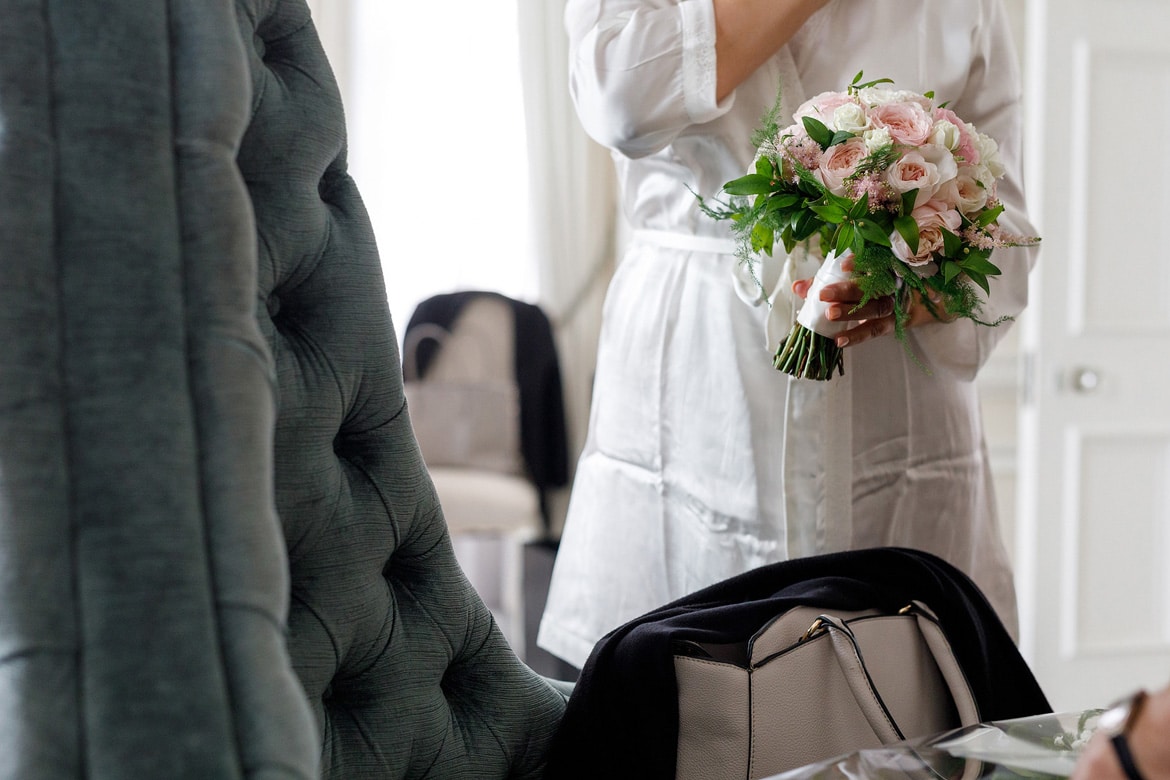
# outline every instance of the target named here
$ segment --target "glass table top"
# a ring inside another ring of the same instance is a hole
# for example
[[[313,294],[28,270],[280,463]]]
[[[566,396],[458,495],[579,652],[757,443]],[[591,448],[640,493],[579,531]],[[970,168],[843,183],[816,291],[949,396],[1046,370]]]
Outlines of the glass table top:
[[[1065,713],[976,725],[929,737],[857,752],[772,776],[767,780],[814,780],[845,777],[850,780],[900,778],[908,779],[957,780],[1031,778],[1066,778],[1071,772],[1080,750],[1092,735],[1102,709]]]

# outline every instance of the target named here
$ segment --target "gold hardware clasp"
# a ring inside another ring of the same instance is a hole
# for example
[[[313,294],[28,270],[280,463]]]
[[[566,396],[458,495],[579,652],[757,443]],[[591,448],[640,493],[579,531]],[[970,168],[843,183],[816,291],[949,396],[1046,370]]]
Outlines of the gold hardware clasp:
[[[818,617],[806,631],[802,637],[798,641],[798,643],[803,642],[809,639],[823,628],[824,624],[824,619]]]

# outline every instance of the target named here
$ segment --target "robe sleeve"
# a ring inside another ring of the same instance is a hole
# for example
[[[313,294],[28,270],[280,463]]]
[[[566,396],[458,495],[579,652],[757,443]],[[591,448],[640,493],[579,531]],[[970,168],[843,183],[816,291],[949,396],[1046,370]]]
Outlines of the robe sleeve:
[[[727,112],[733,103],[733,96],[716,103],[715,21],[712,0],[567,0],[564,20],[570,43],[570,89],[579,117],[586,131],[599,143],[631,157],[642,157],[664,149],[686,126],[707,122]]]
[[[1021,154],[1023,111],[1017,54],[1000,0],[982,0],[982,19],[976,37],[970,78],[961,98],[951,106],[961,118],[997,141],[1006,173],[998,183],[998,197],[1006,207],[998,223],[1007,231],[1032,237],[1037,233],[1026,212]],[[912,343],[932,369],[948,371],[965,380],[973,380],[1011,324],[988,327],[963,319],[948,324],[932,323],[911,330]],[[1003,275],[990,279],[990,293],[981,311],[982,319],[989,322],[1005,316],[1014,318],[1023,311],[1028,299],[1029,274],[1036,261],[1039,250],[1035,247],[995,249],[990,260],[1001,269]]]

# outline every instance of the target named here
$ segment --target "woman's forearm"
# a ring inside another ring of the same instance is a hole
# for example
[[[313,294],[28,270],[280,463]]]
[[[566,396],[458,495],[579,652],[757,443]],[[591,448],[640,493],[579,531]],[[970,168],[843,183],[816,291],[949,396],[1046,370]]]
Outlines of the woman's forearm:
[[[778,49],[789,41],[813,13],[827,4],[830,0],[713,0],[716,26],[717,97],[720,102],[772,55]]]

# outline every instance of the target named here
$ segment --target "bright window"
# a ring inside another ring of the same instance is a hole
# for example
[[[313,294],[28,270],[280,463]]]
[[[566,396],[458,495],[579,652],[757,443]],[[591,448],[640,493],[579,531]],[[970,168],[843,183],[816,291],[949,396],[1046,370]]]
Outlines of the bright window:
[[[432,294],[467,288],[493,289],[524,300],[535,300],[537,280],[529,227],[528,174],[515,3],[460,0],[443,3],[407,3],[382,0],[352,0],[345,92],[350,142],[350,168],[370,213],[383,262],[391,312],[400,337],[416,304]]]

